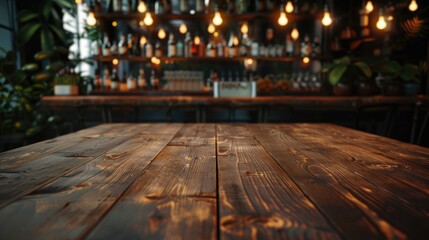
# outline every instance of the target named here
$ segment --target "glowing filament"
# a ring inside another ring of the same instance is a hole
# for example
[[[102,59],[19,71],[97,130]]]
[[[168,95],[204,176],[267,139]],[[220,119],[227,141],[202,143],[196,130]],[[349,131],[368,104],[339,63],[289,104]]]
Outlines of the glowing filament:
[[[223,20],[219,11],[216,11],[212,21],[215,26],[220,26],[223,22]]]
[[[418,9],[418,5],[416,1],[417,0],[411,0],[411,1],[408,8],[409,8],[409,10],[413,12],[417,10]]]
[[[285,12],[282,11],[280,14],[278,21],[278,22],[280,26],[284,26],[287,25],[288,21],[287,17]]]
[[[187,28],[186,24],[184,23],[182,23],[179,28],[179,32],[182,34],[184,34],[188,31]]]
[[[292,1],[288,1],[285,7],[285,11],[288,13],[292,13],[294,11],[294,7]]]
[[[86,20],[86,22],[89,26],[93,26],[96,25],[96,21],[97,22],[93,12],[91,11],[90,11]]]
[[[148,10],[147,9],[146,5],[144,1],[140,1],[137,9],[139,11],[137,12],[144,13]]]
[[[153,23],[153,19],[150,12],[146,12],[145,15],[144,20],[143,20],[145,25],[147,26],[151,26]]]

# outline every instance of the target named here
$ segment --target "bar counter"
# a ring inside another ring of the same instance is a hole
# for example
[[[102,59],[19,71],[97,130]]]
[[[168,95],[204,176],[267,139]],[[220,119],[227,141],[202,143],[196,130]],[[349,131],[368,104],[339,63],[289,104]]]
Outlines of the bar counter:
[[[105,124],[0,154],[0,239],[235,239],[427,239],[429,225],[429,149],[330,124]]]

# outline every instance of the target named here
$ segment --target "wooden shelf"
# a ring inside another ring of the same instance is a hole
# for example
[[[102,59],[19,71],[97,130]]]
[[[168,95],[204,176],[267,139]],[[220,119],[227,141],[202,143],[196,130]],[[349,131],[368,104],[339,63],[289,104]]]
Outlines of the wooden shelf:
[[[213,14],[214,13],[206,14],[199,13],[195,14],[168,14],[156,15],[152,13],[153,21],[178,20],[187,20],[191,21],[204,20],[210,20]],[[249,21],[255,19],[277,19],[279,14],[277,11],[272,13],[253,13],[237,14],[233,14],[221,13],[224,20],[229,21]],[[141,20],[144,18],[144,14],[140,13],[98,13],[94,16],[99,19],[112,20]],[[311,20],[318,19],[322,19],[322,14],[300,14],[288,13],[287,16],[290,21]]]
[[[235,58],[229,57],[162,57],[160,58],[163,63],[174,62],[194,62],[198,61],[211,62],[232,62],[243,61],[249,58],[259,61],[284,62],[294,62],[301,61],[303,57],[261,57],[244,56],[240,57],[233,57]],[[128,56],[113,56],[107,57],[101,56],[103,57],[94,57],[93,60],[101,62],[110,62],[114,59],[125,61],[136,62],[147,62],[151,59],[146,57]],[[310,57],[311,60],[320,61],[328,61],[332,59],[332,57]]]

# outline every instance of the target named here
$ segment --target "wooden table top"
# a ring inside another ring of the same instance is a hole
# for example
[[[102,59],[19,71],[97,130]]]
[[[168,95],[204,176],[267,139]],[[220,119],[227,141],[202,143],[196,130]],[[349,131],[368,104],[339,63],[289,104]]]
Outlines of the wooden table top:
[[[429,228],[429,149],[329,124],[105,124],[0,154],[0,239],[261,239],[383,239],[428,238]]]

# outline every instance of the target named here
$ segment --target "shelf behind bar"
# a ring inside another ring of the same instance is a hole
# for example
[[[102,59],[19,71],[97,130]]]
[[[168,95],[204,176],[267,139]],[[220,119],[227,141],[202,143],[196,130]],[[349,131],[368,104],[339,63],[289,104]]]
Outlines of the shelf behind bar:
[[[272,13],[254,13],[236,14],[232,14],[222,13],[222,19],[229,21],[249,21],[255,19],[267,19],[271,18],[273,19],[277,19],[279,14],[277,11]],[[208,14],[196,13],[198,14],[163,14],[157,15],[152,12],[152,16],[154,20],[204,20],[210,20],[213,14],[212,13]],[[143,20],[145,14],[141,13],[96,13],[95,17],[99,19],[114,20],[133,20],[131,19]],[[287,16],[290,21],[311,20],[318,19],[322,19],[322,14],[300,14],[288,13]]]
[[[241,57],[161,57],[160,60],[165,63],[166,62],[188,62],[203,61],[226,62],[243,61],[250,58],[255,60],[262,61],[288,62],[292,62],[301,61],[303,57],[261,57],[243,56]],[[146,57],[130,56],[110,56],[108,57],[102,56],[100,57],[94,57],[93,60],[101,62],[110,62],[114,59],[125,61],[136,62],[147,62],[151,59]],[[331,60],[331,57],[310,57],[311,60],[326,61]]]

